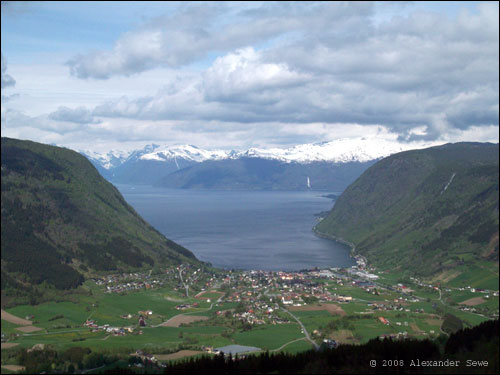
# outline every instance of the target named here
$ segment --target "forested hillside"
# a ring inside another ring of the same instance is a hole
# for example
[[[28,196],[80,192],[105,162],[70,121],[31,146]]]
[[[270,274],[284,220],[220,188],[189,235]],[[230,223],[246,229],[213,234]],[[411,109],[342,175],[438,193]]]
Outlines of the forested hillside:
[[[427,149],[404,152],[390,156],[376,163],[344,191],[327,217],[317,225],[316,230],[320,233],[341,238],[354,244],[357,252],[368,257],[372,264],[420,275],[437,277],[442,282],[454,281],[458,283],[474,282],[479,286],[498,285],[499,151],[498,144],[456,143]]]
[[[46,287],[62,290],[77,287],[91,271],[125,270],[186,262],[198,262],[193,254],[179,245],[167,239],[147,223],[128,205],[115,187],[103,179],[86,158],[71,150],[25,141],[2,138],[1,143],[1,249],[2,301],[21,296],[32,297]]]

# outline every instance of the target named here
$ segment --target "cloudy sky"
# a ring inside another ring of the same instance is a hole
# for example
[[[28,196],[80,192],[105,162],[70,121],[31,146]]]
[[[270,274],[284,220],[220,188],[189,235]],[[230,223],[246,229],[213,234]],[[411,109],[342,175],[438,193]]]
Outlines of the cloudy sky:
[[[22,3],[2,1],[1,42],[1,135],[103,152],[111,148],[132,149],[147,143],[192,144],[207,148],[287,147],[298,144],[361,136],[396,139],[402,142],[498,141],[499,119],[499,2],[422,2],[414,3],[366,2],[247,2],[224,3],[212,2],[38,2]]]

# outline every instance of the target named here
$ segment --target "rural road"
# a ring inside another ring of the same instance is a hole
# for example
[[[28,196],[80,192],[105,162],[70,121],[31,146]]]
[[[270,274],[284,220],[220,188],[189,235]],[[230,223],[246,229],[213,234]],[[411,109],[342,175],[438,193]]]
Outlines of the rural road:
[[[304,333],[307,340],[311,342],[311,343],[315,348],[317,350],[319,349],[319,345],[313,340],[312,339],[309,334],[305,327],[299,319],[292,313],[283,307],[282,309],[290,315],[298,322],[302,329]]]
[[[167,322],[179,316],[194,314],[198,313],[201,311],[210,311],[213,307],[215,304],[220,303],[221,299],[222,301],[223,296],[221,296],[215,301],[211,303],[210,307],[206,308],[207,309],[193,311],[179,314],[173,316],[169,319],[166,321],[154,326],[151,326],[151,328],[154,328],[165,325]]]
[[[189,285],[185,284],[183,280],[182,275],[181,268],[179,268],[179,275],[181,282],[184,286],[186,290],[186,296],[189,297]]]

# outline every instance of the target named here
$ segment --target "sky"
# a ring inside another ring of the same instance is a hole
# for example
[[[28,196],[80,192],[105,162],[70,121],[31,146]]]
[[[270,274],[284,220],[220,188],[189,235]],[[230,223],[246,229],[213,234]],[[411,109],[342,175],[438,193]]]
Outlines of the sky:
[[[1,131],[4,136],[101,152],[111,149],[131,150],[152,142],[173,145],[190,144],[209,149],[236,149],[282,147],[347,138],[389,139],[403,143],[476,141],[499,142],[499,4],[495,2],[10,2],[1,1]]]

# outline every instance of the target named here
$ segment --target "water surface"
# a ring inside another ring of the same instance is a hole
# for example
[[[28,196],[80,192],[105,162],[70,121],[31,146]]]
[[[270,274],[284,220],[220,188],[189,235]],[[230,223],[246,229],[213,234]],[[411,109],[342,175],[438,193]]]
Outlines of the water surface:
[[[348,267],[354,264],[347,246],[315,236],[311,229],[317,222],[317,218],[314,214],[331,209],[333,204],[332,200],[324,197],[325,192],[242,191],[206,191],[156,188],[148,186],[117,185],[118,189],[142,217],[168,238],[191,250],[200,260],[210,262],[216,267],[242,269],[279,270],[296,270],[315,267]]]

